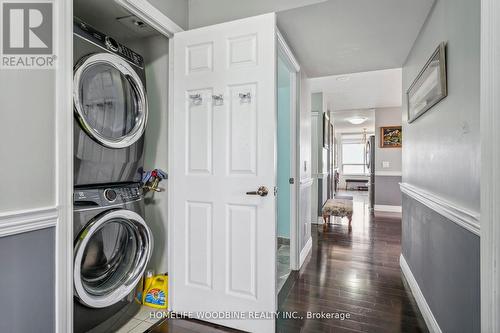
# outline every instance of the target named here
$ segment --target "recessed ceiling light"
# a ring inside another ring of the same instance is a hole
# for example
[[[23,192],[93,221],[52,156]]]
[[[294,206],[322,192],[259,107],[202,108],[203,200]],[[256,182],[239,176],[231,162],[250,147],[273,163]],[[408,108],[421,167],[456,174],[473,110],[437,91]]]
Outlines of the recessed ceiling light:
[[[365,122],[368,119],[365,117],[352,117],[354,118],[347,119],[351,124],[355,125],[359,125]]]
[[[340,76],[335,79],[338,81],[347,81],[351,78],[348,76]]]

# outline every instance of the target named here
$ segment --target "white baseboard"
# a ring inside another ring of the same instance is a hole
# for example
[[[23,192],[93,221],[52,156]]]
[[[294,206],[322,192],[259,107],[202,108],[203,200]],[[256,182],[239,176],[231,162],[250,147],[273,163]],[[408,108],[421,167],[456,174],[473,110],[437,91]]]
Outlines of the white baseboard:
[[[401,213],[402,211],[402,206],[381,205],[380,205],[375,205],[374,208],[375,211],[386,212],[394,212]]]
[[[301,268],[306,258],[312,249],[312,238],[311,236],[302,250],[301,249],[299,260],[299,269]]]
[[[442,333],[442,332],[427,302],[424,296],[421,291],[419,286],[408,265],[403,255],[401,253],[400,258],[400,266],[404,276],[410,287],[412,294],[415,299],[419,309],[424,319],[428,329],[432,333]]]

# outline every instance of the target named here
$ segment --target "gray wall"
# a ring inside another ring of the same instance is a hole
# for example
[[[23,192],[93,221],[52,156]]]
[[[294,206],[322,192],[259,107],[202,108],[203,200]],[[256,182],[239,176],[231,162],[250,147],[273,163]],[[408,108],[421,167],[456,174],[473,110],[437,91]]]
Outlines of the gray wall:
[[[479,77],[480,45],[480,0],[437,0],[403,68],[403,91],[407,90],[411,83],[440,42],[447,41],[448,86],[449,96],[411,124],[407,123],[405,106],[403,110],[403,181],[435,194],[459,207],[476,212],[480,210],[479,181],[480,152],[479,131]],[[405,195],[403,205],[403,254],[443,332],[479,332],[480,291],[479,274],[479,238]],[[406,96],[402,105],[406,105]]]
[[[480,331],[480,241],[478,236],[450,221],[441,215],[403,194],[403,254],[422,292],[440,327],[443,332],[466,332],[471,333]]]
[[[0,123],[2,127],[0,134],[0,173],[3,177],[0,195],[0,212],[11,211],[36,207],[46,207],[55,205],[55,172],[54,168],[55,154],[55,98],[54,94],[55,76],[54,70],[4,70],[0,69]]]
[[[375,170],[376,174],[375,181],[375,205],[401,206],[401,192],[399,186],[402,179],[401,175],[402,167],[402,148],[381,148],[380,143],[380,134],[381,127],[390,126],[401,126],[401,108],[397,107],[395,108],[384,108],[376,109],[375,114]],[[383,162],[389,162],[389,168],[383,168]]]
[[[402,123],[401,108],[382,108],[380,109],[376,109],[375,114],[375,171],[392,172],[400,173],[402,170],[402,148],[381,148],[380,143],[380,133],[381,127],[390,126],[401,126]],[[390,166],[387,168],[383,168],[382,165],[383,160],[389,162]],[[404,132],[403,134],[403,141],[404,139]]]
[[[158,168],[167,172],[168,160],[168,93],[168,61],[169,51],[168,38],[160,35],[128,42],[129,46],[142,54],[145,59],[149,114],[148,112],[148,122],[145,135],[146,141],[144,166],[146,170]],[[148,193],[145,197],[146,208],[145,212],[147,225],[151,228],[154,235],[154,250],[148,268],[159,274],[168,272],[168,251],[167,234],[168,208],[167,191],[168,181],[164,181],[159,185],[166,191],[157,193]]]
[[[474,211],[480,211],[479,179],[480,153],[479,113],[480,15],[480,0],[438,0],[419,36],[403,68],[403,90],[405,92],[440,42],[444,41],[448,42],[447,51],[448,79],[448,97],[443,100],[410,125],[406,122],[406,106],[403,113],[403,133],[404,137],[403,154],[403,180],[413,185],[441,195],[449,200]],[[405,95],[403,105],[407,105]]]
[[[8,217],[10,213],[26,210],[56,206],[55,141],[55,71],[42,69],[0,70],[0,123],[2,127],[0,134],[0,173],[2,177],[0,189],[0,212]],[[0,289],[2,293],[0,300],[0,332],[53,332],[55,323],[54,282],[55,269],[54,232],[53,228],[44,230],[10,236],[0,237]],[[5,220],[0,217],[0,230]]]
[[[402,177],[400,176],[375,176],[375,205],[400,206],[402,201],[402,196],[399,183],[401,183]]]
[[[0,332],[11,333],[20,332],[24,333],[55,332],[55,257],[54,253],[55,239],[55,232],[54,228],[39,230],[0,238],[0,289],[2,293],[0,301]]]

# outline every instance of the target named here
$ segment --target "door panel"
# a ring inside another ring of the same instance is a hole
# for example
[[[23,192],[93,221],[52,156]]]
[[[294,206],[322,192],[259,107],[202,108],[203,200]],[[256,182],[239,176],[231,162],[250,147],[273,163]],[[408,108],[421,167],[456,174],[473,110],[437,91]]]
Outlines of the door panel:
[[[276,310],[275,278],[276,236],[275,197],[272,192],[275,186],[276,120],[275,79],[276,64],[275,14],[267,14],[255,17],[179,33],[173,37],[173,76],[175,84],[173,88],[173,108],[171,116],[172,163],[170,172],[171,208],[171,287],[171,308],[177,312],[218,311],[259,312]],[[274,320],[257,320],[215,319],[211,321],[222,325],[255,332],[274,332]],[[267,196],[247,195],[248,191],[256,191],[259,186],[266,186],[270,192]]]

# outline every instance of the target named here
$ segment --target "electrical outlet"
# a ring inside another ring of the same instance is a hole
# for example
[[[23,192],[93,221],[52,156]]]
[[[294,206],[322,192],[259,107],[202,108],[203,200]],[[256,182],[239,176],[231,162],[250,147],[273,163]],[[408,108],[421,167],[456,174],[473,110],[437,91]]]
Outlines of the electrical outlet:
[[[383,161],[382,164],[382,168],[389,168],[390,166],[390,162],[388,161]]]

